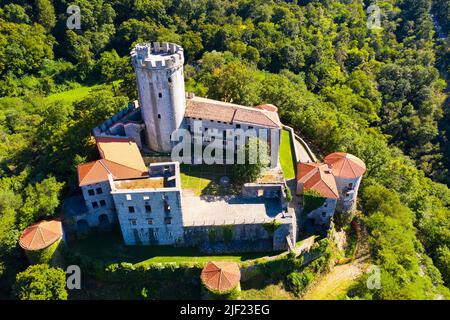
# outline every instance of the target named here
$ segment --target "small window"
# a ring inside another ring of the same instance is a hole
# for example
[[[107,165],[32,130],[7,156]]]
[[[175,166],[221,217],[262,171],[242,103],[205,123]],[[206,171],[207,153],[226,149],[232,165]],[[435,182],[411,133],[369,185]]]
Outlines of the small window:
[[[161,119],[161,114],[158,114],[158,119]]]
[[[95,209],[99,207],[98,203],[95,201],[93,202],[92,203],[92,207]]]
[[[137,223],[136,224],[136,219],[129,219],[131,225],[135,226]]]
[[[162,92],[158,93],[158,97],[161,98],[162,98],[162,93],[160,93]]]
[[[170,213],[171,209],[170,205],[167,201],[166,199],[164,202],[164,209],[166,213]]]
[[[126,200],[131,201],[132,199],[131,195],[129,194],[126,195]]]
[[[171,219],[171,217],[168,217],[164,218],[164,223],[167,224],[171,224],[172,217]]]
[[[145,211],[148,213],[152,212],[151,211],[151,206],[149,205],[145,205]]]
[[[170,83],[172,83],[172,78],[170,76],[168,79],[169,84]]]
[[[95,194],[93,189],[89,189],[88,191],[88,195],[90,196],[94,196]]]
[[[129,213],[134,213],[135,212],[135,208],[133,206],[129,206],[128,209]]]
[[[96,188],[96,193],[98,194],[102,194],[103,192],[102,188]]]
[[[147,219],[148,226],[149,225],[153,225],[153,219]]]
[[[143,200],[145,201],[150,200],[150,197],[148,196],[143,196]]]
[[[105,205],[106,207],[106,201],[104,200],[100,200],[100,206],[104,207]]]
[[[240,124],[236,124],[236,128],[239,128],[237,129],[241,128],[241,125]]]
[[[248,129],[253,129],[255,127],[252,126],[248,126]]]
[[[353,189],[353,183],[350,183],[348,186],[349,189]]]
[[[325,218],[327,214],[325,213],[327,212],[322,212],[322,217]]]

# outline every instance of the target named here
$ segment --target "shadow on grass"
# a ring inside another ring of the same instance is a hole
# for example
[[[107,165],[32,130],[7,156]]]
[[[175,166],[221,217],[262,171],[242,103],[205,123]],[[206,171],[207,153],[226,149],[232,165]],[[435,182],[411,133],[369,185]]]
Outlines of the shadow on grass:
[[[109,263],[115,263],[126,262],[135,264],[149,262],[161,263],[174,262],[180,263],[185,262],[206,262],[212,260],[222,260],[244,261],[259,258],[266,255],[266,253],[251,253],[220,255],[210,255],[200,252],[197,248],[189,247],[159,246],[128,246],[124,245],[119,229],[111,232],[93,233],[82,239],[72,241],[69,245],[70,249],[83,255]]]

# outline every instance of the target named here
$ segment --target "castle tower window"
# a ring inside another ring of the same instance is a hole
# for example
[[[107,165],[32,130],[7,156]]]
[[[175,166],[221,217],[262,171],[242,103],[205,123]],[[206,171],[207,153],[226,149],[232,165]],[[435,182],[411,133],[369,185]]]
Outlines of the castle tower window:
[[[167,224],[171,224],[172,218],[171,217],[167,217],[165,218],[164,219],[164,223]]]
[[[148,196],[143,196],[143,200],[145,201],[150,200],[150,197]]]
[[[162,98],[162,93],[160,93],[162,92],[158,93],[158,97],[161,98]]]
[[[95,194],[93,189],[89,189],[88,191],[88,195],[90,196],[94,196]]]
[[[168,79],[169,84],[170,83],[172,83],[172,78],[170,76]]]
[[[130,224],[133,226],[134,226],[138,223],[136,223],[136,219],[129,219]]]
[[[167,200],[164,200],[164,209],[166,213],[170,213],[171,209],[170,205]]]
[[[151,211],[151,206],[149,205],[145,205],[145,211],[148,213],[152,212]]]
[[[158,119],[161,119],[161,114],[158,114]]]
[[[325,213],[327,212],[322,212],[322,217],[325,218],[327,214]]]
[[[237,129],[241,128],[241,125],[240,124],[236,124],[236,128],[239,128]]]
[[[129,194],[126,195],[126,200],[131,201],[132,199],[131,195]]]
[[[104,200],[100,200],[100,206],[104,207],[105,205],[106,207],[106,201]]]
[[[135,208],[133,206],[129,206],[128,209],[129,213],[134,213],[135,212]]]
[[[349,183],[348,187],[349,189],[353,189],[353,183]]]
[[[98,203],[95,201],[93,202],[92,203],[92,207],[95,209],[99,207]]]
[[[96,193],[98,194],[102,194],[103,192],[102,188],[96,188]]]
[[[153,225],[153,219],[147,219],[148,226],[149,225]]]

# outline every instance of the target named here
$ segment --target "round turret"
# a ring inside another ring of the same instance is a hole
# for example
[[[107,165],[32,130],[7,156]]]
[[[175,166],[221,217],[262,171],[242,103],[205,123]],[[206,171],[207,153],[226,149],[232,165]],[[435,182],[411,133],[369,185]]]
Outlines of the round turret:
[[[139,97],[142,116],[146,127],[146,142],[148,147],[153,151],[165,153],[170,153],[172,149],[172,144],[170,140],[172,133],[182,125],[185,109],[185,91],[183,70],[184,58],[183,49],[181,46],[171,43],[163,43],[155,42],[152,47],[151,43],[138,44],[131,53],[132,62],[136,72]]]

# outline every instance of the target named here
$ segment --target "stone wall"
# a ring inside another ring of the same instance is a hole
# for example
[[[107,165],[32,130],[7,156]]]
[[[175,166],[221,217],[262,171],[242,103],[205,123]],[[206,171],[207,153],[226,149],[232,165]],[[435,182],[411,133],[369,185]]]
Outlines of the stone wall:
[[[170,153],[172,149],[171,136],[173,132],[181,127],[184,116],[185,106],[185,90],[183,69],[184,59],[183,49],[179,46],[171,43],[164,43],[160,44],[155,42],[153,46],[148,43],[136,46],[131,54],[132,58],[132,62],[136,72],[136,77],[142,116],[146,127],[146,138],[147,146],[153,151],[164,153]]]

